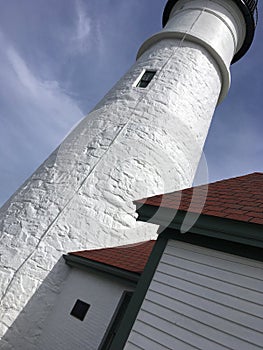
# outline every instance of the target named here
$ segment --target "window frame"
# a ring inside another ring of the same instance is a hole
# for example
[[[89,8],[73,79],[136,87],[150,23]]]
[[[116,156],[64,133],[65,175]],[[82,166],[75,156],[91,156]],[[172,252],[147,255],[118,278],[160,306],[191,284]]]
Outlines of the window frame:
[[[124,316],[126,312],[127,308],[134,293],[133,291],[127,291],[127,290],[123,292],[119,302],[115,311],[108,327],[104,335],[98,350],[109,350],[114,339],[117,333]]]
[[[139,76],[135,81],[133,85],[133,87],[143,88],[147,88],[153,79],[157,72],[157,70],[151,69],[143,69]],[[148,73],[152,74],[151,78],[149,79],[143,79],[143,77]],[[143,83],[147,84],[145,86],[139,85],[141,84],[145,84]]]

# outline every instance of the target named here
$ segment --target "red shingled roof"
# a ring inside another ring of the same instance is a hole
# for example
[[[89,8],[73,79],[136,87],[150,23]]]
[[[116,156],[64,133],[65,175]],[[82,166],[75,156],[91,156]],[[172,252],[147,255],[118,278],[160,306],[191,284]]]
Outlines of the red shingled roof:
[[[106,248],[93,250],[87,250],[69,253],[69,254],[104,264],[113,266],[127,271],[136,273],[141,274],[143,271],[145,266],[153,247],[155,242],[154,240],[149,240],[151,241],[142,242],[130,245],[127,245],[110,248]]]
[[[252,173],[247,175],[220,181],[206,185],[199,186],[162,195],[159,195],[136,201],[135,204],[145,204],[153,206],[168,208],[196,213],[200,213],[206,215],[252,223],[263,224],[263,173]]]

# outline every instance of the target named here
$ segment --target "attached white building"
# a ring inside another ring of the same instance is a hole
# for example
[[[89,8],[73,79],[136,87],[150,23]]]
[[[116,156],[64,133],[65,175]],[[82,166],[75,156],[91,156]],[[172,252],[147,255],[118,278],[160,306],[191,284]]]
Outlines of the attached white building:
[[[142,349],[147,350],[156,349],[196,349],[205,350],[216,349],[257,350],[262,349],[263,339],[263,192],[263,173],[255,173],[249,175],[221,181],[205,186],[185,190],[136,202],[140,220],[158,223],[167,228],[160,234],[138,286],[119,332],[111,349]],[[184,234],[186,222],[193,219],[190,214],[196,218],[188,232]],[[170,215],[173,210],[174,216]]]
[[[138,244],[111,248],[74,252],[64,256],[66,263],[72,268],[67,278],[64,282],[62,290],[58,297],[53,309],[47,320],[38,344],[38,349],[44,350],[48,349],[61,350],[87,349],[91,350],[102,349],[107,349],[111,343],[130,300],[140,276],[143,271],[155,241],[146,241]]]
[[[257,350],[262,349],[263,335],[263,173],[252,174],[197,187],[136,201],[139,220],[160,224],[159,236],[156,242],[149,241],[127,246],[70,253],[64,257],[71,270],[43,331],[38,349],[63,349],[116,350],[127,349],[160,350],[168,349],[175,350],[194,349],[209,350],[213,349]],[[186,219],[190,228],[185,232]]]

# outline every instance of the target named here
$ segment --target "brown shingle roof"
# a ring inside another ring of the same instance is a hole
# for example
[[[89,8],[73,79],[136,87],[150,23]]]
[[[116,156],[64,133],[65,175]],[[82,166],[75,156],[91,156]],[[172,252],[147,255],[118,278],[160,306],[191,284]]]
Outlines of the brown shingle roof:
[[[252,223],[263,224],[263,174],[259,172],[225,180],[218,181],[207,185],[203,185],[191,188],[162,195],[159,195],[136,201],[134,202],[138,205],[143,204],[158,207],[168,208],[196,213],[200,213],[206,215]]]
[[[108,265],[128,271],[140,274],[143,272],[145,266],[153,247],[155,242],[154,240],[149,240],[151,241],[142,242],[131,245],[127,245],[111,248],[107,248],[92,250],[88,250],[73,252],[69,253],[69,254],[104,264]]]

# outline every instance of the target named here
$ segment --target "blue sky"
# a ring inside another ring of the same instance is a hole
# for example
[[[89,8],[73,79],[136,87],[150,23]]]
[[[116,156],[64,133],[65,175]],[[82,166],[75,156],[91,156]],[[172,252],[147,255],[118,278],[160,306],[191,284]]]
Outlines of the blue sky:
[[[90,110],[128,69],[135,60],[136,53],[142,42],[152,34],[160,30],[162,13],[166,0],[8,0],[0,0],[0,116],[1,120],[0,137],[0,206],[44,160],[81,118],[87,114]],[[262,116],[263,104],[263,82],[262,65],[263,49],[262,2],[259,7],[260,17],[255,39],[252,47],[245,57],[232,66],[232,84],[229,94],[222,104],[217,108],[206,143],[204,152],[208,164],[209,182],[256,171],[263,171],[263,120]]]

